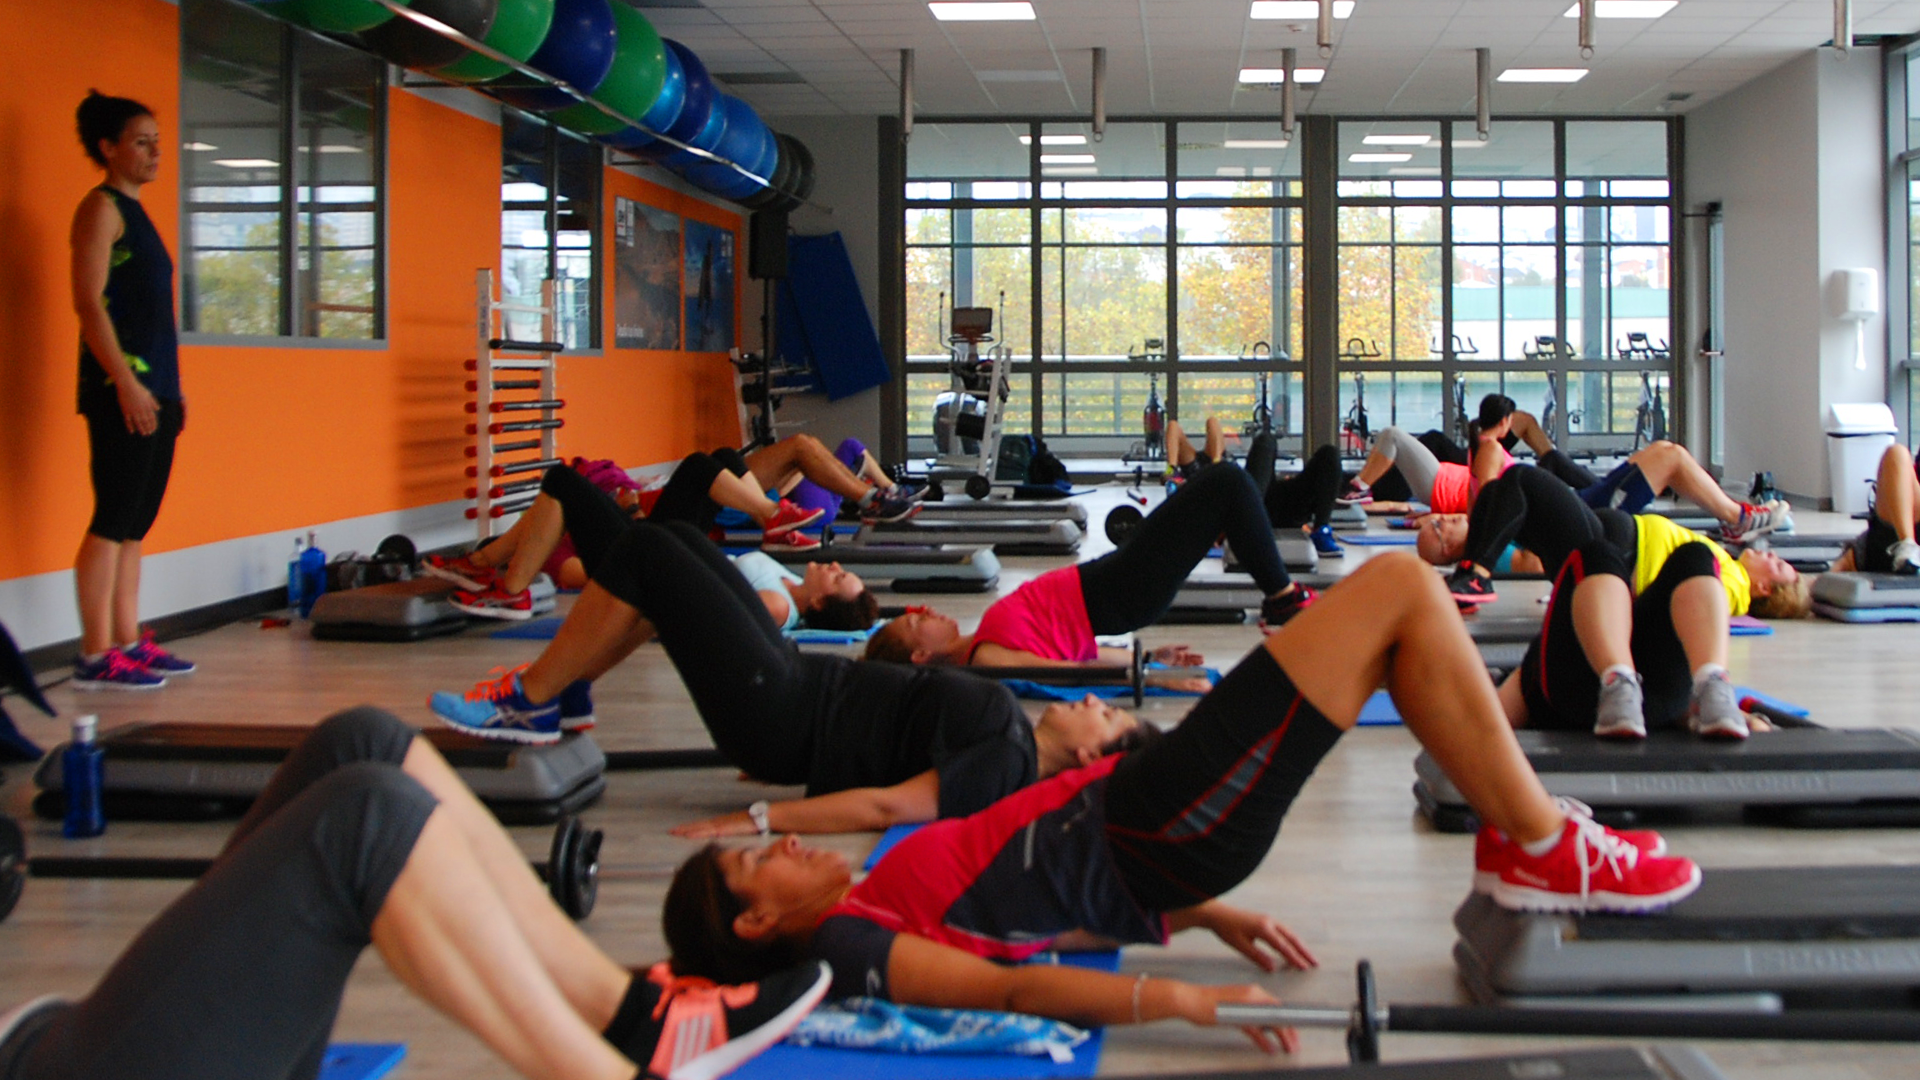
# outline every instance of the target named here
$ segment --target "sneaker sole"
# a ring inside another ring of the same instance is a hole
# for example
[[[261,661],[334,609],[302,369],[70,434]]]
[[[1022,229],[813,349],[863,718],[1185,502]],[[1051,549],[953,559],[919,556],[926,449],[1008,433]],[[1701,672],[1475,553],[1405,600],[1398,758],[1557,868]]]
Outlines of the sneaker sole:
[[[450,605],[461,612],[478,617],[518,621],[530,619],[533,613],[530,609],[522,610],[482,605],[469,605],[449,600]]]
[[[1596,723],[1594,730],[1594,735],[1599,738],[1621,741],[1644,741],[1648,736],[1644,727],[1627,726],[1617,727],[1602,727]]]
[[[1456,603],[1477,606],[1498,601],[1497,595],[1481,594],[1462,595],[1458,594],[1450,594]]]
[[[818,542],[796,544],[784,539],[769,539],[763,538],[761,545],[762,551],[808,551],[813,550],[821,546]]]
[[[1691,726],[1693,733],[1704,739],[1720,741],[1741,741],[1750,737],[1750,728],[1744,723],[1728,723],[1726,724]]]
[[[163,676],[159,681],[149,684],[138,684],[101,680],[86,680],[75,677],[68,682],[72,688],[86,690],[111,690],[135,692],[157,690],[165,687],[167,681]]]
[[[716,1080],[785,1038],[824,998],[831,983],[831,969],[821,962],[815,984],[803,995],[767,1022],[668,1072],[668,1080]]]
[[[1659,894],[1622,894],[1603,891],[1590,892],[1583,900],[1579,895],[1551,892],[1497,881],[1490,895],[1497,905],[1512,911],[1547,913],[1603,911],[1627,914],[1645,913],[1664,909],[1686,898],[1699,888],[1702,878],[1699,868],[1695,866],[1691,877],[1686,883]]]
[[[587,731],[596,727],[597,719],[591,715],[587,717],[563,719],[560,730],[564,733],[575,733]]]
[[[476,727],[436,713],[436,718],[446,727],[470,735],[489,740],[514,742],[532,745],[543,745],[558,742],[563,734],[560,730],[541,732],[512,728]]]
[[[869,523],[896,523],[913,518],[923,509],[922,505],[915,503],[904,512],[889,516],[861,517],[862,522]]]

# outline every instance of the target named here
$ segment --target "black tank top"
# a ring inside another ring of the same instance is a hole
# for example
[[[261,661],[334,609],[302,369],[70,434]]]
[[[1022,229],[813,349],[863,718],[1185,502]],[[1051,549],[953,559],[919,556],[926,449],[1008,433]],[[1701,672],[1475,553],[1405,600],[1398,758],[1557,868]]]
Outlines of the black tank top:
[[[163,242],[140,202],[105,184],[99,188],[113,201],[124,223],[121,237],[113,244],[108,278],[104,291],[107,311],[119,344],[133,372],[157,399],[174,402],[181,399],[173,289],[173,262]],[[80,348],[78,403],[80,412],[117,408],[117,395],[107,372],[83,341]]]

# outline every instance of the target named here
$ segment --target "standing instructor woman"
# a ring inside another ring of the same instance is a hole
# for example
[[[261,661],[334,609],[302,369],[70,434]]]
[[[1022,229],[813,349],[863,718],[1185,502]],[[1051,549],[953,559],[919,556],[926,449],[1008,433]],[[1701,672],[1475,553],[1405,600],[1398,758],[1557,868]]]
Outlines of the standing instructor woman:
[[[142,543],[156,517],[170,476],[176,439],[185,422],[178,370],[172,259],[139,200],[140,189],[159,175],[160,129],[150,109],[137,102],[92,92],[77,108],[78,133],[86,154],[107,173],[103,182],[81,199],[71,231],[73,297],[81,331],[77,409],[88,425],[95,510],[74,562],[82,636],[73,682],[74,687],[136,690],[162,687],[169,676],[191,672],[195,666],[164,651],[139,627],[138,606]]]

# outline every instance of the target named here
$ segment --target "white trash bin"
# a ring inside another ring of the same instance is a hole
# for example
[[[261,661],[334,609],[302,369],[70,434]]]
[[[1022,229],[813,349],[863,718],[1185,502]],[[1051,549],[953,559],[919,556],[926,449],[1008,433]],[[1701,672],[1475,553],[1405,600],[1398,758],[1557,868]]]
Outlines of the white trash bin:
[[[1893,445],[1897,430],[1892,410],[1883,403],[1836,403],[1829,406],[1826,419],[1833,510],[1838,513],[1854,514],[1868,511],[1872,493],[1871,483],[1876,478],[1880,460],[1887,448]]]

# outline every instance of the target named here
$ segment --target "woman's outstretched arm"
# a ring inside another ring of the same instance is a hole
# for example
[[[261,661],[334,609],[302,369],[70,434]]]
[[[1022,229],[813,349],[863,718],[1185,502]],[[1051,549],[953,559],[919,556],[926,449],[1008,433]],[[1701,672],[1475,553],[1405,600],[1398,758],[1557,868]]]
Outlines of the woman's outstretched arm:
[[[931,769],[894,786],[850,789],[816,797],[769,803],[768,822],[770,832],[807,834],[879,831],[894,825],[932,821],[938,816],[939,774]],[[702,839],[755,835],[760,831],[745,810],[674,827],[671,833],[685,838]]]

